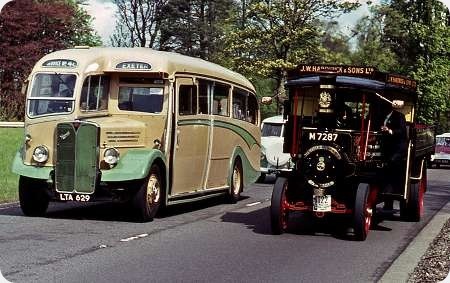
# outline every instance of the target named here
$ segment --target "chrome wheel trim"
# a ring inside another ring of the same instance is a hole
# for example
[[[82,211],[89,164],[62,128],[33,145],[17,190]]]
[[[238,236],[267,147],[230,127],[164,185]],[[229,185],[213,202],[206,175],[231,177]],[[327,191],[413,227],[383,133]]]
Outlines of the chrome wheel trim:
[[[241,189],[241,174],[238,166],[235,165],[233,171],[233,176],[232,174],[233,182],[233,193],[236,195],[240,193]]]
[[[149,206],[159,203],[161,194],[161,189],[159,180],[156,174],[152,174],[149,178],[147,186],[147,202]]]

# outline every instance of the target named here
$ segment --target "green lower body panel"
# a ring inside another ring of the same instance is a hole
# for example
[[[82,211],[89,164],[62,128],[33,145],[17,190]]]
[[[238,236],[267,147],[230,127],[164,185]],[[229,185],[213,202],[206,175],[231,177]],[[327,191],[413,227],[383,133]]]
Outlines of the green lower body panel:
[[[55,176],[56,189],[58,192],[71,193],[79,193],[90,194],[94,192],[96,184],[98,168],[99,145],[99,130],[96,125],[85,123],[60,123],[57,127],[57,142]]]

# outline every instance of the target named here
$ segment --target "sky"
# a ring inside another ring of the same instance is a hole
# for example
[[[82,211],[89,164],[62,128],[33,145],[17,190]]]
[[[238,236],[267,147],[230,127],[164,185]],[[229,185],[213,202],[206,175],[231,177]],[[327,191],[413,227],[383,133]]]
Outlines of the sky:
[[[117,10],[116,5],[112,1],[108,0],[89,0],[85,3],[89,5],[84,6],[88,14],[93,17],[93,24],[94,28],[97,32],[102,38],[104,45],[108,45],[109,41],[109,38],[112,34],[114,32],[116,19],[115,18],[115,14]]]

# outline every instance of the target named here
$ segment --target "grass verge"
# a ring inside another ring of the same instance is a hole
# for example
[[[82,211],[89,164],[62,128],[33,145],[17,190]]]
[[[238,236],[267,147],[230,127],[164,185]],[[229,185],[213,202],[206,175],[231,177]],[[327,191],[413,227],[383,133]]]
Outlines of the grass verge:
[[[0,203],[10,202],[18,200],[18,176],[11,171],[12,162],[15,155],[20,146],[21,142],[23,138],[23,128],[0,128]]]

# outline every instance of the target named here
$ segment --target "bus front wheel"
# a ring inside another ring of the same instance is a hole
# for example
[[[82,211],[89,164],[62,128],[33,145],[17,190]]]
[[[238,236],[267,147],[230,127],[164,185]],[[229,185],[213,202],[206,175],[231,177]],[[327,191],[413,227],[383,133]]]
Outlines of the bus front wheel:
[[[20,176],[19,181],[19,200],[21,209],[23,213],[27,216],[44,216],[47,210],[49,203],[49,197],[46,191],[46,184],[45,180],[37,180],[23,176]]]
[[[139,220],[144,221],[142,222],[152,221],[158,211],[162,201],[163,197],[162,183],[160,171],[159,167],[156,165],[152,165],[148,177],[142,182],[140,187],[134,198],[133,202],[136,209],[138,213]]]

